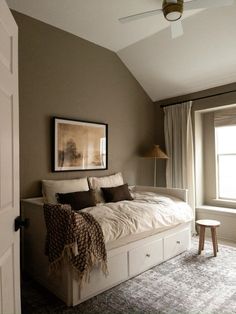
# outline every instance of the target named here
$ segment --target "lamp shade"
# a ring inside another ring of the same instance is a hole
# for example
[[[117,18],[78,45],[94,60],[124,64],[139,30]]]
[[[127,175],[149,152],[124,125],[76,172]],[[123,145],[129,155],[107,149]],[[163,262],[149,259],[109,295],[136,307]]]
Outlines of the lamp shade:
[[[168,159],[168,157],[161,149],[159,145],[154,145],[154,147],[143,156],[149,158],[164,159]]]

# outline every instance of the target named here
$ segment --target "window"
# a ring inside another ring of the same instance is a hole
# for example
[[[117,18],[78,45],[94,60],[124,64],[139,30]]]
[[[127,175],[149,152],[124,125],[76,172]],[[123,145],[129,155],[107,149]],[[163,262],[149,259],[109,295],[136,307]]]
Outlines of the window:
[[[195,113],[195,155],[196,177],[196,201],[197,206],[206,205],[227,208],[232,208],[236,210],[236,105],[232,105],[219,108],[213,108],[205,110],[200,110]]]
[[[217,190],[217,198],[220,199],[231,200],[236,201],[236,125],[225,126],[215,127],[216,161],[216,168]]]

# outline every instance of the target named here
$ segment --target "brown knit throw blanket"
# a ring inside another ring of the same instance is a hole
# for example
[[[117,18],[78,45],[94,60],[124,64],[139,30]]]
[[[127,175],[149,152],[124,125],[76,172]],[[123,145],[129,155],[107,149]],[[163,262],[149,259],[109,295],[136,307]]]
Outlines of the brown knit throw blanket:
[[[88,281],[90,272],[94,265],[98,264],[106,276],[107,274],[107,257],[104,240],[102,229],[93,216],[87,213],[73,211],[69,205],[64,205],[58,204],[54,205],[50,204],[44,204],[44,214],[47,230],[45,251],[49,259],[49,271],[52,272],[60,269],[63,262],[67,261],[75,270],[81,285],[84,280]]]

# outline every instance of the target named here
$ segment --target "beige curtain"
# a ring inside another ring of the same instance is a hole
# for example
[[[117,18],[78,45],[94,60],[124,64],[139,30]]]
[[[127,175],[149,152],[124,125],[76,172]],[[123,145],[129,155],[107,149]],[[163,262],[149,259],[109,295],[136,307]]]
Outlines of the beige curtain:
[[[186,102],[184,103],[165,107],[164,110],[165,115],[164,122],[166,151],[169,158],[167,161],[166,175],[167,187],[180,188],[188,189],[188,201],[193,211],[194,216],[195,218],[195,186],[194,163],[193,138],[191,115],[192,102]],[[192,229],[195,234],[195,222],[193,222]]]

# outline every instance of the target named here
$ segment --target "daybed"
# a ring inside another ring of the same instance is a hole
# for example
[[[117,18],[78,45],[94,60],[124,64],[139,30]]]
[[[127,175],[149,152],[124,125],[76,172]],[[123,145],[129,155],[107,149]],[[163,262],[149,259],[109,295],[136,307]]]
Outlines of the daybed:
[[[99,205],[94,208],[87,208],[83,210],[90,213],[98,220],[101,225],[104,235],[107,250],[109,275],[105,277],[101,270],[95,267],[90,274],[90,279],[89,283],[85,283],[80,292],[76,275],[69,265],[65,265],[62,272],[56,275],[48,275],[48,260],[44,253],[45,237],[46,232],[43,211],[43,198],[26,199],[22,201],[22,211],[24,218],[29,219],[29,226],[24,232],[24,269],[36,280],[65,302],[69,306],[78,304],[156,265],[190,248],[191,242],[191,227],[192,213],[187,204],[187,190],[173,189],[159,188],[136,186],[133,191],[135,197],[134,201],[125,201],[112,204],[111,208],[115,206],[126,207],[125,217],[129,217],[129,202],[133,204],[139,205],[138,214],[143,206],[143,221],[137,222],[134,218],[132,227],[123,232],[126,221],[123,221],[123,227],[117,231],[110,230],[104,221],[104,217],[100,216],[99,211],[102,212],[103,205]],[[148,201],[148,195],[159,198],[156,202],[161,206],[155,219],[158,221],[158,214],[161,221],[155,223],[152,219],[145,225],[146,218],[145,213],[149,211],[149,204],[151,209],[156,205]],[[175,203],[171,210],[166,209],[167,196],[170,197],[170,206]],[[136,231],[127,231],[132,229],[136,225]],[[176,208],[176,215],[172,214]],[[158,196],[153,193],[160,194]]]

